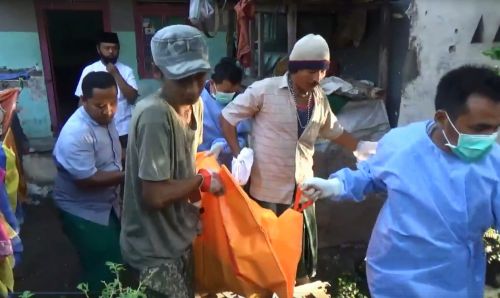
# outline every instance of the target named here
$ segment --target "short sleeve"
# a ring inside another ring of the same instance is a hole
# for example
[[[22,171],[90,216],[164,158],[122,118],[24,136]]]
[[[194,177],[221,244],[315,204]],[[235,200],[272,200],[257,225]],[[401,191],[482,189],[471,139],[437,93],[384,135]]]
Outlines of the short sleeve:
[[[239,95],[225,107],[222,111],[222,115],[231,125],[235,126],[241,121],[246,120],[251,118],[261,109],[263,101],[263,96],[259,90],[263,87],[259,85],[255,84],[248,87],[245,92]]]
[[[152,118],[147,115],[143,114],[138,121],[137,128],[136,143],[138,147],[138,175],[140,179],[151,181],[161,181],[171,179],[171,139],[171,129],[169,126],[167,121],[158,121],[162,119],[159,119],[151,121]]]
[[[321,127],[319,133],[320,137],[331,140],[333,140],[337,138],[344,133],[344,129],[337,119],[336,117],[328,105],[326,105],[325,110],[326,110],[326,114],[325,121]]]
[[[84,68],[78,82],[74,95],[78,97],[80,97],[83,95],[82,88],[82,83],[83,79],[89,72],[89,68],[88,66]]]
[[[94,175],[97,171],[95,163],[94,137],[89,133],[80,134],[75,133],[70,136],[67,135],[59,137],[58,143],[56,148],[55,157],[60,166],[61,166],[76,180],[86,179]]]
[[[204,114],[204,105],[202,99],[200,98],[197,103],[196,102],[193,106],[193,112],[197,125],[196,135],[195,140],[195,144],[196,148],[202,144],[204,140],[203,139],[203,134]]]
[[[127,67],[126,70],[126,74],[124,75],[124,79],[127,83],[127,84],[133,88],[134,88],[137,92],[138,88],[134,72],[130,67]]]

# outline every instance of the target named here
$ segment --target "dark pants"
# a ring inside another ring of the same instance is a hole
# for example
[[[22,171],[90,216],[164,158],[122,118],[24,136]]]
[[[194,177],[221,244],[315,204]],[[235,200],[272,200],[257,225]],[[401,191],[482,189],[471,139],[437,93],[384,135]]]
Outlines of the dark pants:
[[[317,239],[317,226],[315,212],[315,206],[313,205],[303,210],[304,219],[303,230],[302,253],[298,266],[297,273],[297,278],[312,277],[316,275],[317,255],[318,244]],[[272,210],[278,217],[287,210],[291,206],[288,204],[270,203],[254,199],[261,207]]]
[[[23,159],[23,155],[29,153],[29,142],[24,132],[19,119],[18,116],[17,112],[14,111],[12,115],[11,125],[11,129],[14,136],[14,139],[19,159],[22,166]],[[3,132],[4,134],[7,132]]]
[[[122,260],[119,243],[120,227],[119,221],[112,210],[111,213],[108,226],[101,225],[60,210],[60,214],[62,222],[63,231],[77,250],[83,271],[83,282],[88,283],[91,293],[100,293],[103,287],[102,281],[108,282],[112,282],[114,277],[108,268],[104,263],[111,262],[121,264]]]
[[[128,134],[126,135],[119,136],[119,139],[122,149],[126,149],[127,148],[128,140]],[[125,154],[125,152],[122,153]]]
[[[121,163],[122,161],[122,168],[124,172],[125,170],[125,162],[126,150],[128,143],[128,134],[126,135],[119,136],[119,140],[122,148],[122,158]],[[120,206],[123,206],[124,187],[124,183],[120,184]]]

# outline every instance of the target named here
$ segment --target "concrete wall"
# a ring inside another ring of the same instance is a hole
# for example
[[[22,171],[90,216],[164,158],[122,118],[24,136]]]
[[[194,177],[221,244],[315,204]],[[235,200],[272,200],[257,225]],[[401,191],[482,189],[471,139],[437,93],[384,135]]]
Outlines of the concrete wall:
[[[20,0],[16,1],[0,1],[0,40],[2,41],[0,51],[0,67],[15,68],[26,68],[33,67],[37,65],[41,68],[42,62],[34,8],[32,0]],[[22,125],[28,138],[33,139],[43,139],[51,136],[51,130],[47,96],[44,80],[43,76],[32,78],[30,85],[21,92],[17,107],[20,109],[19,116]]]
[[[42,60],[34,6],[34,0],[17,0],[15,1],[0,1],[0,39],[2,43],[0,49],[0,67],[15,68],[31,67],[38,65],[42,70]],[[118,33],[121,44],[120,60],[134,69],[138,78],[139,92],[143,97],[160,87],[157,81],[149,79],[139,79],[137,72],[137,57],[132,0],[110,0],[110,14],[112,30]],[[48,138],[52,135],[47,95],[43,76],[34,79],[34,89],[25,88],[21,94],[19,104],[21,111],[19,115],[24,131],[30,140]],[[215,38],[208,40],[210,51],[210,61],[213,66],[226,54],[225,32],[219,32]]]
[[[405,70],[406,82],[403,92],[400,112],[399,125],[403,125],[416,121],[431,118],[434,113],[434,99],[436,87],[441,76],[450,70],[465,64],[484,64],[495,65],[494,61],[482,55],[483,51],[492,47],[495,34],[500,26],[500,1],[496,0],[414,0],[411,8],[408,13],[411,20],[410,50],[406,60]],[[483,40],[479,43],[470,43],[482,15],[484,27]]]

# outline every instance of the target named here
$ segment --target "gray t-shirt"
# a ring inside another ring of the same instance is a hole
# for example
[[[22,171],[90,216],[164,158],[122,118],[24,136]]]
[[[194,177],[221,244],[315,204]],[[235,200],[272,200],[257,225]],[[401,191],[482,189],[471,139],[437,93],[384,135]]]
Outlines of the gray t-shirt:
[[[199,215],[199,209],[186,201],[179,201],[162,210],[154,210],[146,205],[142,197],[142,185],[141,180],[154,181],[164,181],[170,179],[184,179],[195,175],[195,160],[196,148],[201,142],[203,109],[201,101],[193,105],[193,119],[195,124],[192,128],[184,126],[175,110],[156,92],[140,101],[136,106],[132,118],[129,133],[129,140],[126,156],[126,171],[120,243],[123,256],[126,262],[133,267],[140,270],[148,267],[161,265],[165,260],[180,257],[191,244],[198,231]]]

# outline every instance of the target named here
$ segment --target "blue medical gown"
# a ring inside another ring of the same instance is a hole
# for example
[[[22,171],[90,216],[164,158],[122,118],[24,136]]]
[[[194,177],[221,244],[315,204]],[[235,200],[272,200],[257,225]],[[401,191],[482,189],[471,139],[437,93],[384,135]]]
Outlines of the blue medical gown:
[[[486,261],[482,239],[484,232],[490,227],[499,228],[500,204],[500,150],[497,143],[486,157],[476,163],[466,163],[452,154],[441,151],[431,140],[428,133],[433,122],[420,122],[390,131],[379,143],[376,156],[358,165],[358,170],[344,169],[330,176],[340,178],[344,186],[343,194],[336,199],[362,201],[365,194],[376,191],[387,191],[388,197],[379,214],[372,233],[367,253],[367,275],[370,291],[373,297],[483,297]]]
[[[217,102],[210,93],[208,88],[208,83],[207,83],[201,94],[204,107],[203,118],[204,116],[203,125],[203,143],[198,147],[198,151],[207,151],[211,149],[212,144],[220,142],[225,144],[224,148],[219,157],[219,162],[226,165],[231,170],[232,153],[223,135],[220,125],[220,120],[221,111],[225,106]],[[240,122],[237,126],[237,132],[239,144],[241,148],[248,146],[247,140],[251,127],[250,120]]]

